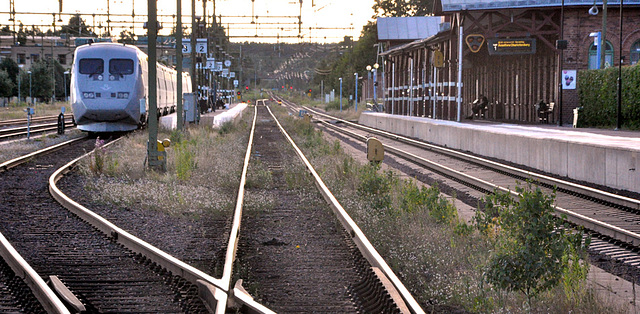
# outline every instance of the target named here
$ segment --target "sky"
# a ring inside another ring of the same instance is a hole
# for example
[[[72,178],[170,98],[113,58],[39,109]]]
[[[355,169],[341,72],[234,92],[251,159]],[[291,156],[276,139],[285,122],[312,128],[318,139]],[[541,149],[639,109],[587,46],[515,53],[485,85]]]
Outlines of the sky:
[[[232,41],[240,42],[249,41],[272,42],[337,42],[342,40],[344,36],[351,36],[356,40],[359,36],[362,28],[372,17],[374,0],[252,0],[216,0],[216,15],[222,15],[221,22],[227,28]],[[69,15],[63,13],[80,13],[89,26],[107,26],[106,16],[108,4],[111,17],[112,35],[117,35],[123,29],[115,26],[126,26],[131,31],[133,8],[136,14],[134,31],[138,35],[144,35],[141,22],[145,19],[137,15],[147,15],[147,0],[63,0],[62,22],[58,22],[58,14],[55,19],[57,27],[68,24]],[[15,0],[16,20],[26,25],[51,25],[53,21],[52,13],[59,13],[59,2],[55,0]],[[157,19],[165,26],[159,34],[168,34],[174,19],[170,15],[176,14],[176,0],[157,0],[158,15],[168,15]],[[191,0],[182,0],[182,15],[191,15]],[[0,14],[0,24],[9,25],[9,14]],[[202,16],[202,0],[196,2],[196,16]],[[9,12],[9,0],[2,0],[2,12]],[[298,26],[298,18],[301,6],[299,1],[302,1],[302,32]],[[207,1],[207,16],[213,13],[213,2]],[[190,27],[191,19],[183,16],[183,25]],[[261,38],[253,37],[257,34],[267,37]],[[20,14],[25,12],[42,14]],[[297,36],[302,35],[302,40]]]

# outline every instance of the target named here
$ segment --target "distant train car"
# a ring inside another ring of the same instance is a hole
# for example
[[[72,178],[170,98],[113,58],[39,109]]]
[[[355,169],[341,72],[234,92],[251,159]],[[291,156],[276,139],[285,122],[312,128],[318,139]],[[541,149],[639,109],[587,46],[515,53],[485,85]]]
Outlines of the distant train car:
[[[97,43],[78,47],[75,52],[71,81],[71,104],[77,127],[81,130],[94,133],[132,131],[144,125],[148,118],[148,56],[135,46],[113,43]],[[176,111],[176,84],[177,80],[176,71],[157,63],[157,100],[158,116],[169,114]],[[185,94],[191,92],[191,81],[188,73],[183,73],[182,89]]]

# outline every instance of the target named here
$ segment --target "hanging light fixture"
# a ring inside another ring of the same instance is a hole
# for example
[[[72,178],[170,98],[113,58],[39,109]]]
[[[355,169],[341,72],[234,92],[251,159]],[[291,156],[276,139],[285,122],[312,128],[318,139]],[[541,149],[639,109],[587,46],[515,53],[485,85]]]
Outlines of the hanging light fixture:
[[[589,10],[589,14],[594,16],[598,14],[599,12],[599,11],[596,5],[596,1],[594,0],[594,4],[593,5]]]

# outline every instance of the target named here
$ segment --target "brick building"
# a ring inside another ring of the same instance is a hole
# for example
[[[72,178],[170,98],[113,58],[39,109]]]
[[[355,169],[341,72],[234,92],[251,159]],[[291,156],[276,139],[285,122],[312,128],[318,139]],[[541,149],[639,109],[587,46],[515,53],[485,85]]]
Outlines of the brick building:
[[[385,110],[390,113],[433,117],[450,120],[462,119],[473,114],[471,102],[483,96],[488,100],[488,110],[480,112],[486,119],[516,122],[557,122],[562,117],[562,123],[570,123],[573,109],[578,106],[576,71],[598,67],[597,48],[591,35],[601,31],[603,26],[603,9],[601,1],[596,1],[597,15],[592,15],[594,1],[565,0],[563,6],[561,0],[542,0],[538,1],[518,0],[440,0],[435,3],[435,13],[442,16],[443,26],[437,34],[404,45],[392,46],[388,43],[382,54],[385,58]],[[608,1],[606,31],[606,48],[600,52],[605,56],[607,66],[618,66],[622,51],[623,65],[636,64],[640,58],[640,1],[624,1],[623,13],[622,49],[620,49],[620,1]],[[556,41],[561,39],[561,30],[568,46],[562,51],[556,48]],[[542,116],[536,105],[541,101],[550,105]],[[561,106],[559,94],[560,86],[563,86]],[[562,56],[562,69],[557,65]]]

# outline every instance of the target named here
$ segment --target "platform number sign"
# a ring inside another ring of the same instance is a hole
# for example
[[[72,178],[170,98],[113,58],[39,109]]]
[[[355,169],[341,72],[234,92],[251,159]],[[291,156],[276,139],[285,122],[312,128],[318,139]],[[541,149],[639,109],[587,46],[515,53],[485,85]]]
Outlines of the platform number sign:
[[[207,53],[207,43],[205,42],[206,43],[197,42],[196,45],[196,52],[199,53]]]
[[[182,43],[182,53],[187,54],[191,52],[191,47],[190,43]]]

